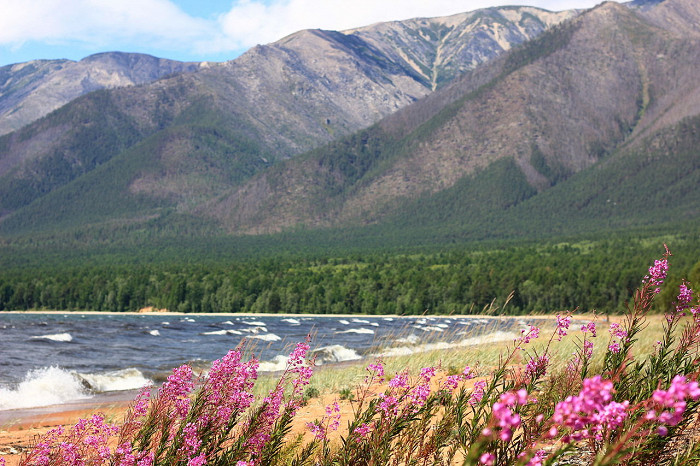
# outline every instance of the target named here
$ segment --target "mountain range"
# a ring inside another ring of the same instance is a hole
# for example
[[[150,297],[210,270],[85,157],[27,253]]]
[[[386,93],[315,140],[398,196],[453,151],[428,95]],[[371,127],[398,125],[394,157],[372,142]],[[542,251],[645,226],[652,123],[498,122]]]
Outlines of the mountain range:
[[[163,235],[235,235],[353,228],[393,235],[453,238],[563,234],[696,221],[700,213],[700,132],[700,7],[692,0],[666,0],[623,3],[606,2],[590,10],[553,13],[529,7],[493,8],[447,17],[384,23],[342,32],[316,30],[302,31],[224,63],[184,64],[129,54],[107,54],[77,62],[19,64],[0,69],[0,107],[4,128],[20,124],[7,118],[25,108],[36,108],[40,93],[62,81],[73,93],[78,79],[86,82],[79,97],[64,91],[65,105],[55,102],[23,118],[38,118],[0,137],[0,235],[6,239],[73,233],[110,237],[156,231]],[[126,71],[102,73],[125,78],[88,81],[79,73],[97,77],[88,62],[122,63]]]

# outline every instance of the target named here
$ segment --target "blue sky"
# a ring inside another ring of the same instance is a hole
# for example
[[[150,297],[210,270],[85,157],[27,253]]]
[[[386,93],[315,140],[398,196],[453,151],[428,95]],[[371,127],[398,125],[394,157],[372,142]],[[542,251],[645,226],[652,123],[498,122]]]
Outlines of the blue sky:
[[[515,4],[510,0],[233,0],[0,0],[0,66],[41,58],[46,59],[65,58],[77,60],[94,53],[109,51],[139,52],[184,61],[221,61],[233,59],[254,45],[272,42],[298,30],[312,28],[340,30],[372,24],[376,22],[420,17],[443,16],[490,6]],[[524,0],[520,3],[556,11],[573,8],[588,8],[600,2],[595,0]]]

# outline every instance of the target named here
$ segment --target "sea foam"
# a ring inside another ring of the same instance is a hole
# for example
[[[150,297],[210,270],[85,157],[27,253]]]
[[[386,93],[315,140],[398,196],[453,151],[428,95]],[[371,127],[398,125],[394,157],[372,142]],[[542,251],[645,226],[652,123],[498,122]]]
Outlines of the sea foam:
[[[0,386],[0,409],[13,409],[46,406],[58,404],[89,398],[90,394],[86,388],[74,374],[57,367],[48,367],[29,371],[22,382],[15,387]]]
[[[152,385],[152,381],[145,377],[138,369],[131,368],[108,372],[100,374],[87,374],[77,373],[78,378],[93,391],[98,392],[118,391],[138,389],[148,385]]]
[[[59,342],[70,342],[74,339],[70,333],[60,333],[58,334],[52,334],[36,336],[31,336],[30,339],[42,339],[54,341]]]

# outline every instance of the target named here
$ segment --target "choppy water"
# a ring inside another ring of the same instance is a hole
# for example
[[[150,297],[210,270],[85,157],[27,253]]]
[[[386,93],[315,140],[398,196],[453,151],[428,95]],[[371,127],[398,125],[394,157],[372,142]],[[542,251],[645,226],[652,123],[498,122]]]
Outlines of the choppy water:
[[[317,355],[317,365],[374,357],[378,354],[404,355],[427,350],[514,339],[524,325],[537,323],[538,319],[460,318],[419,317],[415,318],[309,316],[302,317],[210,315],[0,314],[0,410],[68,403],[106,392],[137,389],[152,382],[161,383],[172,369],[188,362],[195,368],[206,370],[212,361],[221,357],[245,339],[247,347],[261,360],[260,371],[284,370],[286,357],[293,345],[312,334],[312,348]]]

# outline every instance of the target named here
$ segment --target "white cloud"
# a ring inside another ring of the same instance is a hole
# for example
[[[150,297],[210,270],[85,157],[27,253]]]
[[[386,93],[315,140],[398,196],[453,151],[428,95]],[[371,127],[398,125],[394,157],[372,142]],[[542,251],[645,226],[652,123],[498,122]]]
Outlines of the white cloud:
[[[184,45],[188,40],[208,34],[210,26],[206,21],[189,16],[168,0],[128,0],[112,1],[90,0],[0,0],[0,44],[11,45],[31,41],[59,42],[74,41],[106,44],[119,40],[130,40],[155,41],[161,43],[172,41]]]

